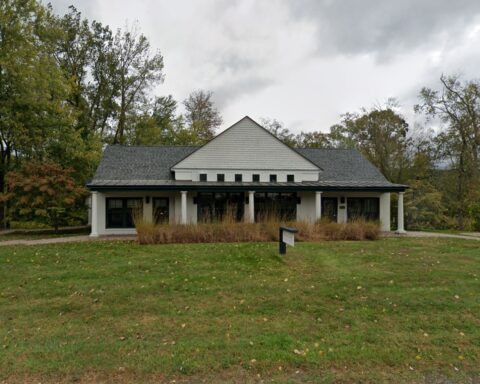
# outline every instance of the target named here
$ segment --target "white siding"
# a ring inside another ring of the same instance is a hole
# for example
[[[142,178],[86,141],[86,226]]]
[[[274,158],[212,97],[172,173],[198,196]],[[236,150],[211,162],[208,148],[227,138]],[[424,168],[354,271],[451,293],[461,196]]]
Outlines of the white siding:
[[[192,174],[192,179],[199,173],[207,173],[208,169],[214,173],[221,170],[231,170],[233,174],[244,170],[247,174],[260,173],[256,171],[265,171],[270,174],[276,171],[289,171],[295,175],[298,181],[302,181],[303,173],[308,178],[314,176],[314,180],[318,180],[319,168],[299,154],[278,140],[248,117],[238,122],[172,168],[176,173],[176,179],[182,179],[189,176],[185,174],[196,170],[196,174]]]
[[[136,234],[135,228],[106,228],[106,198],[111,197],[119,197],[123,198],[134,197],[143,199],[143,217],[145,221],[153,221],[153,197],[169,197],[169,220],[171,224],[175,222],[177,210],[176,207],[176,198],[180,199],[180,192],[153,192],[149,193],[145,192],[113,192],[104,194],[104,193],[97,192],[97,206],[95,211],[92,210],[92,228],[93,226],[93,221],[96,221],[96,233],[93,233],[93,227],[91,236],[118,235],[127,235]],[[196,222],[196,205],[193,205],[193,198],[191,193],[187,201],[187,212],[192,222]],[[146,196],[149,196],[149,204],[146,203]],[[178,216],[180,213],[180,205],[178,205]]]
[[[271,170],[266,171],[262,170],[227,170],[219,168],[214,169],[202,169],[198,170],[192,169],[188,170],[176,171],[175,178],[176,180],[189,181],[200,181],[200,174],[207,174],[207,181],[217,181],[217,174],[224,174],[225,180],[227,182],[231,182],[235,181],[235,174],[242,174],[242,181],[247,182],[252,182],[253,174],[259,174],[260,178],[260,182],[269,182],[270,178],[270,174],[276,174],[278,182],[287,182],[287,175],[294,174],[294,182],[309,181],[318,181],[318,171],[308,172],[281,171]]]
[[[315,217],[315,192],[301,192],[297,194],[300,198],[300,204],[297,204],[297,220],[300,221],[315,222],[316,218]]]
[[[169,212],[171,224],[180,222],[180,192],[154,192],[150,193],[142,192],[120,192],[104,194],[97,191],[96,200],[96,209],[92,211],[92,227],[95,221],[96,229],[96,233],[92,232],[92,236],[136,234],[135,229],[124,229],[106,228],[106,197],[142,197],[144,202],[143,206],[144,208],[143,215],[144,219],[148,221],[153,219],[152,209],[154,197],[169,197]],[[348,199],[350,197],[380,197],[380,222],[382,231],[390,231],[390,193],[381,193],[367,192],[363,193],[345,192],[323,192],[322,199],[326,197],[338,197],[338,223],[346,222]],[[302,221],[315,222],[315,192],[299,192],[300,204],[297,204],[297,220]],[[196,192],[187,192],[187,223],[197,223],[197,206],[193,202]],[[345,203],[341,205],[340,200],[341,196],[345,197]],[[146,196],[150,197],[150,202],[146,205]],[[245,212],[248,212],[248,204],[245,203]],[[342,210],[340,206],[344,207]]]
[[[322,199],[326,197],[337,197],[338,204],[337,209],[337,223],[343,223],[347,222],[347,215],[348,197],[377,197],[380,199],[379,204],[380,227],[382,231],[390,231],[390,193],[364,192],[324,192],[322,195]],[[297,205],[297,220],[313,222],[315,221],[315,192],[301,192],[297,194],[301,199],[301,204]],[[345,197],[345,203],[341,203],[341,197]]]

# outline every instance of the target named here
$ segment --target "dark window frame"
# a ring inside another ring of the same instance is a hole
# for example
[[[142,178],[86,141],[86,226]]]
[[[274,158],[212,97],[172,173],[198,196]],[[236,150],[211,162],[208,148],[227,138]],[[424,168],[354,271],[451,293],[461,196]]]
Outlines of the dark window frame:
[[[226,213],[231,214],[234,216],[235,221],[241,222],[244,217],[244,206],[245,194],[242,192],[199,192],[197,195],[197,222],[216,222],[221,221]]]
[[[106,197],[105,216],[106,229],[115,228],[123,228],[127,229],[131,228],[135,228],[134,219],[132,216],[132,209],[128,205],[128,201],[140,201],[139,209],[143,215],[143,198],[139,197]],[[121,207],[114,208],[110,208],[110,202],[115,200],[121,201]],[[116,218],[121,220],[121,224],[116,224],[112,223],[115,214],[120,216]]]
[[[295,182],[295,178],[294,174],[287,174],[287,182]]]
[[[170,220],[170,198],[168,197],[153,197],[152,200],[152,207],[153,219],[155,224],[168,224]],[[166,208],[166,216],[162,217],[160,216],[159,212],[161,208]],[[162,207],[162,206],[157,204],[162,201],[167,203]]]
[[[260,182],[260,174],[252,174],[252,182]]]
[[[217,182],[224,182],[225,180],[225,174],[217,174]]]
[[[380,218],[380,199],[377,197],[349,197],[347,200],[347,221],[352,221],[358,219],[363,219],[367,221],[378,221]]]
[[[241,174],[235,174],[235,182],[242,182],[243,180],[243,175]]]
[[[296,192],[256,192],[254,196],[255,216],[255,221],[260,221],[264,219],[267,219],[271,216],[278,218],[282,221],[292,221],[296,220],[297,210],[298,196]]]
[[[275,174],[270,174],[269,177],[269,181],[272,182],[277,182],[277,175]]]
[[[199,181],[204,182],[208,181],[207,180],[207,174],[205,173],[200,173],[199,177]]]

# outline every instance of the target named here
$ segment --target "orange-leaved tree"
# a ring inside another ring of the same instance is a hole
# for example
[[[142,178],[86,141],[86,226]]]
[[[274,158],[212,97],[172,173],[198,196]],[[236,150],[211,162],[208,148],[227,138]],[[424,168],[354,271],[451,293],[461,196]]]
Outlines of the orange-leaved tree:
[[[59,226],[68,224],[78,216],[84,206],[87,190],[72,177],[73,169],[63,169],[59,164],[49,161],[34,161],[25,161],[19,169],[8,173],[7,178],[8,192],[5,197],[10,203],[10,214],[12,218],[42,222],[53,227],[58,231]]]

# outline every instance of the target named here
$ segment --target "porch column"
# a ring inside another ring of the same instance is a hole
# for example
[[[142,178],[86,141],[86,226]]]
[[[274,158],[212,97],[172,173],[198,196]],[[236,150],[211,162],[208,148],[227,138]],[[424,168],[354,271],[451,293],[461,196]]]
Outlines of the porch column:
[[[321,219],[322,213],[321,206],[322,200],[321,202],[322,196],[322,192],[320,191],[316,191],[315,194],[315,221],[317,221]]]
[[[90,236],[93,237],[97,237],[99,236],[98,229],[98,214],[99,216],[98,207],[98,192],[96,191],[92,191],[91,194],[91,232]]]
[[[181,218],[180,223],[183,224],[187,224],[187,191],[181,191]]]
[[[248,218],[248,222],[253,223],[255,222],[254,209],[254,197],[255,191],[249,191],[248,194],[249,194],[248,198],[249,206],[248,210],[249,212]]]
[[[397,233],[404,233],[406,232],[404,228],[404,204],[403,206],[404,200],[404,192],[399,192],[398,195],[398,215],[397,220],[398,224],[397,229]]]

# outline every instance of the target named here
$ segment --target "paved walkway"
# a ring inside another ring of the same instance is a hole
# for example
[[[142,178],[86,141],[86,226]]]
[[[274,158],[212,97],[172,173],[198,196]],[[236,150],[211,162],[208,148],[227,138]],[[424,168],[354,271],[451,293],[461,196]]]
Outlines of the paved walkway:
[[[408,231],[404,234],[395,234],[397,233],[386,234],[385,237],[417,237],[440,238],[455,238],[460,239],[475,240],[480,241],[480,233],[476,232],[468,233],[455,234],[443,233],[434,232],[412,231]]]
[[[53,228],[40,228],[38,229],[16,229],[0,230],[0,235],[18,234],[31,235],[52,234],[56,234]],[[59,227],[57,233],[60,234],[73,234],[83,232],[88,234],[90,226],[86,225],[82,226]]]
[[[0,246],[23,245],[37,245],[48,244],[67,243],[76,242],[99,241],[129,241],[136,240],[136,236],[109,236],[93,238],[87,235],[83,235],[81,236],[73,236],[57,237],[41,239],[35,239],[31,240],[23,239],[15,239],[3,241],[0,241]]]

